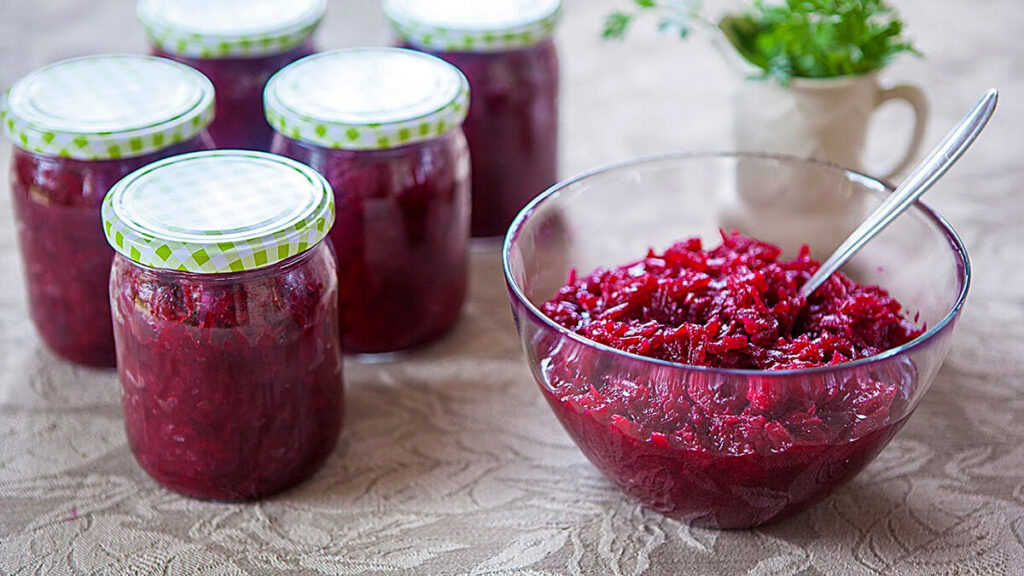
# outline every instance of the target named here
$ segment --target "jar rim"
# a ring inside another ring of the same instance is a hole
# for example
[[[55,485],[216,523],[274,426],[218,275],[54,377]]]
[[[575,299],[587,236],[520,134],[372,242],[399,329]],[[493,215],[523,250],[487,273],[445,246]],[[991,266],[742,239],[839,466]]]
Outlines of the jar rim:
[[[389,149],[435,138],[459,127],[467,115],[469,104],[469,83],[463,74],[451,64],[425,53],[399,48],[356,48],[319,53],[299,60],[285,67],[270,79],[264,93],[266,119],[276,131],[287,137],[327,148],[357,150]]]
[[[531,47],[550,38],[561,16],[562,0],[516,0],[509,2],[482,2],[474,0],[384,0],[382,7],[392,25],[406,43],[421,48],[449,52],[497,52]]]
[[[105,160],[142,156],[188,140],[207,128],[214,116],[214,89],[211,82],[200,72],[172,60],[150,56],[123,54],[104,54],[64,60],[33,71],[16,82],[0,99],[0,122],[9,138],[19,148],[44,155],[87,160]]]
[[[213,150],[175,156],[146,166],[128,175],[111,188],[102,205],[103,232],[114,250],[131,260],[149,267],[201,274],[219,274],[259,269],[285,260],[310,249],[325,238],[334,222],[334,199],[331,187],[319,173],[304,164],[268,153],[238,150]]]
[[[203,59],[260,57],[282,53],[300,45],[312,35],[321,22],[327,7],[327,0],[241,0],[210,2],[206,0],[138,0],[136,13],[154,47],[159,50],[181,56]]]

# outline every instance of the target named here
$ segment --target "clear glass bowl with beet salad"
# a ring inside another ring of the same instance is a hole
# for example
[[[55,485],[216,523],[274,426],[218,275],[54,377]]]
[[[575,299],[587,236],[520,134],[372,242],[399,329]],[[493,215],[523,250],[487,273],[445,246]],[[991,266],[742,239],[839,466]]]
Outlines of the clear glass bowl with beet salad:
[[[644,505],[697,526],[747,528],[786,518],[825,498],[870,463],[907,421],[940,368],[969,285],[969,261],[960,239],[943,219],[923,204],[913,206],[805,302],[796,292],[819,266],[814,257],[830,254],[834,235],[815,234],[821,223],[792,218],[792,206],[818,194],[842,196],[846,211],[832,223],[847,233],[891,191],[880,181],[826,164],[792,158],[749,155],[680,155],[641,160],[598,170],[564,182],[538,198],[520,214],[507,235],[503,257],[513,310],[530,366],[544,396],[573,440],[612,483]]]
[[[195,498],[230,501],[255,499],[289,488],[314,473],[334,448],[342,425],[343,394],[341,350],[338,325],[336,265],[327,235],[335,217],[330,187],[313,169],[290,160],[260,152],[208,151],[169,158],[136,171],[114,186],[102,204],[105,236],[116,251],[110,285],[125,424],[130,447],[142,468],[166,488]]]
[[[268,83],[265,113],[277,131],[271,151],[305,163],[320,172],[334,189],[339,218],[331,233],[339,264],[342,339],[346,353],[373,354],[391,353],[433,341],[451,328],[459,317],[466,294],[470,207],[469,154],[461,127],[469,100],[467,81],[458,70],[438,58],[418,52],[393,48],[361,48],[319,53],[285,68]]]
[[[560,70],[557,50],[552,36],[561,12],[562,0],[506,0],[501,2],[473,0],[384,0],[383,8],[405,46],[433,54],[456,66],[467,76],[471,89],[471,106],[464,126],[472,160],[472,237],[477,238],[503,236],[516,214],[532,199],[557,181]]]
[[[263,115],[263,92],[270,77],[283,67],[314,52],[313,36],[326,10],[327,0],[138,0],[137,14],[145,29],[154,54],[184,63],[200,71],[212,81],[217,95],[215,119],[209,133],[219,149],[268,150],[274,133]]]
[[[131,55],[101,55],[62,61],[32,72],[17,82],[0,100],[0,122],[14,145],[10,182],[16,226],[25,276],[31,317],[45,345],[63,359],[95,367],[114,367],[115,356],[108,288],[113,252],[104,239],[99,208],[109,188],[128,173],[162,158],[213,147],[205,130],[213,116],[214,89],[203,75],[186,66],[165,59]]]

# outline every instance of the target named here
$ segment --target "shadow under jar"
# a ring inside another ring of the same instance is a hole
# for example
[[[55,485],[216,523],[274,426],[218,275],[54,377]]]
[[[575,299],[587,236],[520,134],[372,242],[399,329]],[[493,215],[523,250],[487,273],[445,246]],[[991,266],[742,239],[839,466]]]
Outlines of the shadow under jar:
[[[331,233],[339,264],[342,339],[346,353],[378,354],[398,351],[431,341],[446,332],[457,320],[466,296],[470,201],[468,149],[459,124],[465,116],[468,98],[466,80],[455,68],[434,57],[417,52],[390,48],[369,48],[320,53],[287,67],[269,82],[266,97],[267,117],[278,132],[271,150],[304,163],[319,171],[334,188],[338,221]]]
[[[559,98],[560,73],[556,47],[551,36],[560,14],[562,0],[517,0],[510,2],[479,2],[464,0],[384,0],[384,9],[405,46],[438,56],[459,68],[467,76],[471,89],[471,105],[464,127],[471,153],[473,202],[471,233],[473,237],[496,237],[504,234],[517,213],[531,200],[557,181]]]
[[[104,239],[99,208],[109,188],[127,174],[147,164],[177,154],[207,149],[213,146],[205,131],[213,114],[214,98],[211,83],[197,71],[168,60],[143,56],[105,55],[62,61],[36,71],[18,81],[0,101],[0,119],[14,145],[10,183],[20,251],[25,270],[30,314],[43,341],[58,356],[81,365],[114,367],[115,356],[108,288],[113,252]]]
[[[312,169],[287,159],[260,152],[214,151],[179,156],[143,168],[118,183],[104,201],[103,214],[108,240],[117,252],[110,284],[126,432],[130,446],[142,469],[167,488],[194,498],[230,501],[255,499],[289,488],[315,473],[333,449],[342,426],[343,400],[341,349],[338,334],[336,263],[326,236],[333,222],[333,198],[328,184]]]
[[[217,94],[216,117],[209,131],[218,148],[268,150],[274,132],[264,119],[262,98],[265,85],[271,76],[285,66],[314,52],[312,37],[326,10],[326,0],[217,0],[139,0],[137,14],[146,31],[154,54],[184,63],[204,73],[214,85]]]

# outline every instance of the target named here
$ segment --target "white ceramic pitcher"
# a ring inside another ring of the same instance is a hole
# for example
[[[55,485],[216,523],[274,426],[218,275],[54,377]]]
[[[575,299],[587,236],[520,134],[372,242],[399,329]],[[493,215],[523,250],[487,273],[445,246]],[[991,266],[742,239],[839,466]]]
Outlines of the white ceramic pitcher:
[[[881,86],[875,72],[866,75],[828,79],[795,79],[786,87],[772,80],[749,80],[744,82],[736,94],[734,134],[738,150],[783,153],[829,161],[851,169],[872,172],[877,171],[862,165],[862,156],[871,115],[882,105],[893,100],[903,100],[911,106],[915,116],[915,123],[908,148],[899,160],[881,178],[886,179],[903,170],[916,157],[927,125],[928,105],[923,92],[915,86],[902,84],[887,88]]]
[[[878,108],[891,100],[902,100],[909,104],[915,116],[910,142],[904,154],[880,178],[885,180],[907,167],[919,150],[927,126],[928,106],[924,93],[916,86],[901,84],[886,88],[881,86],[876,72],[862,75],[823,79],[793,79],[788,87],[769,79],[744,81],[734,96],[734,133],[736,148],[741,151],[788,154],[827,161],[851,169],[871,173],[878,171],[863,165],[862,158],[871,117]],[[721,221],[723,229],[737,228],[753,234],[772,235],[787,252],[791,253],[805,243],[811,246],[813,253],[823,255],[830,253],[863,217],[863,210],[846,191],[833,189],[828,182],[820,182],[814,173],[791,174],[763,173],[763,169],[740,161],[737,170],[737,197],[722,206]],[[746,76],[753,76],[758,72],[730,48],[719,45],[729,62]],[[764,230],[767,222],[775,222],[786,230]]]

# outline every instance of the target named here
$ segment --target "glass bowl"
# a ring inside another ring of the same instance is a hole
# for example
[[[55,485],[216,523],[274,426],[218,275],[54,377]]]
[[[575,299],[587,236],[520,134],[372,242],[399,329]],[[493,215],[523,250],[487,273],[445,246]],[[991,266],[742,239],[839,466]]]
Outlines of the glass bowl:
[[[520,213],[507,233],[502,256],[513,312],[526,357],[542,393],[568,433],[597,468],[625,493],[652,509],[695,525],[722,528],[747,528],[779,520],[809,507],[849,480],[874,459],[910,417],[941,366],[969,286],[969,261],[962,243],[947,221],[919,202],[865,247],[843,270],[860,283],[880,285],[904,305],[906,314],[928,327],[922,335],[904,345],[869,358],[828,367],[774,371],[717,369],[677,364],[634,355],[593,342],[558,325],[540,312],[541,304],[555,295],[573,270],[586,275],[599,266],[617,266],[642,259],[650,247],[659,252],[684,237],[700,236],[708,248],[720,243],[720,230],[734,230],[781,246],[788,258],[805,243],[819,260],[827,256],[892,189],[881,181],[829,164],[790,157],[742,154],[666,155],[594,170],[559,184],[538,197]],[[745,419],[732,417],[743,405],[766,397],[783,411],[801,408],[807,419]],[[794,440],[777,446],[751,440],[779,424],[788,426]]]

